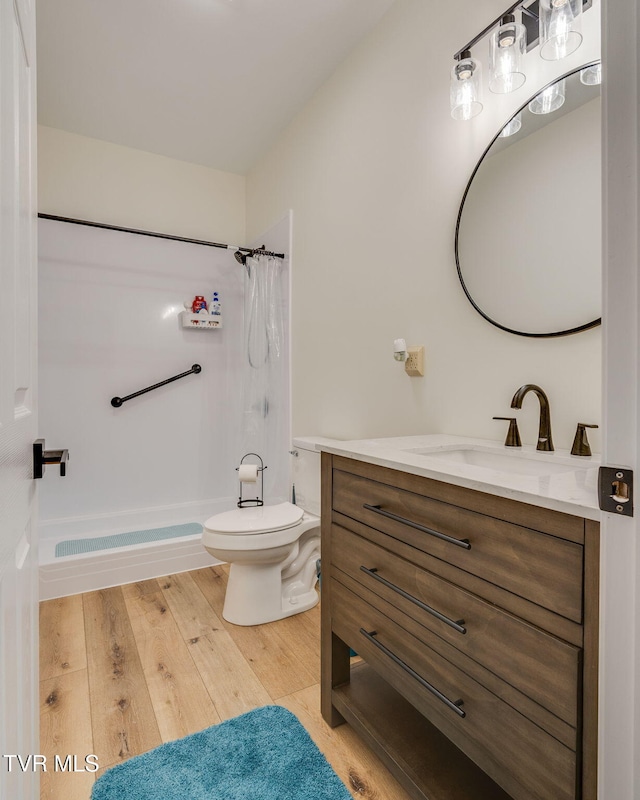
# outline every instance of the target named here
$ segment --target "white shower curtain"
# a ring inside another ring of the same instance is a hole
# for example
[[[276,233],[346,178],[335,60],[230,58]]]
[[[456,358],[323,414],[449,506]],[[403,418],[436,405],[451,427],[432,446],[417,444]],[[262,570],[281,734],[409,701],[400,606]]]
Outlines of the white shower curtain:
[[[257,254],[247,259],[245,275],[245,304],[242,421],[242,455],[250,452],[259,454],[267,468],[264,473],[264,500],[267,505],[287,500],[288,488],[282,465],[286,463],[285,453],[288,447],[286,421],[285,332],[284,327],[285,313],[282,282],[283,266],[281,259],[266,255]],[[254,496],[246,486],[244,496]],[[248,463],[254,463],[256,459],[250,458]]]

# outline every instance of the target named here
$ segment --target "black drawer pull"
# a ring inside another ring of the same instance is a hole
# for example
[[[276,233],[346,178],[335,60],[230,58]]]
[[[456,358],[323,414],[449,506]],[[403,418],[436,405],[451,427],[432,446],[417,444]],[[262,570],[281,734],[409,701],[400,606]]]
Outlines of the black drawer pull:
[[[417,681],[419,683],[459,716],[462,718],[466,718],[466,713],[461,707],[463,704],[463,700],[452,701],[440,692],[417,673],[383,644],[375,638],[377,631],[367,632],[364,628],[360,628],[360,633],[363,635]]]
[[[368,568],[361,565],[360,570],[416,605],[420,608],[463,635],[468,631],[464,626],[464,619],[455,621],[444,615],[378,574],[377,573],[377,568]]]
[[[405,524],[430,535],[467,550],[471,550],[471,545],[468,539],[457,539],[444,534],[385,510],[379,505],[365,504],[362,505],[365,509],[369,510],[393,520]]]

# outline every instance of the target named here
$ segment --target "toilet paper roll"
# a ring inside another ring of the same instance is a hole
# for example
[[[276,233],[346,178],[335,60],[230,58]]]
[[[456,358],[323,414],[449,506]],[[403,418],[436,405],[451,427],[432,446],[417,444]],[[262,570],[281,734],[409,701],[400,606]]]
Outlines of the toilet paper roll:
[[[258,469],[257,465],[239,465],[239,478],[240,482],[245,483],[256,483],[258,476]]]

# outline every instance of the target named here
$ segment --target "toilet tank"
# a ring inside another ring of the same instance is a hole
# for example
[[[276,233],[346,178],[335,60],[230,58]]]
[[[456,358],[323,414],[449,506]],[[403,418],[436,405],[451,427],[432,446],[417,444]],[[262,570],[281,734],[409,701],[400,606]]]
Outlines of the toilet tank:
[[[321,452],[317,447],[322,444],[330,444],[336,440],[320,437],[298,437],[293,439],[292,474],[292,481],[295,488],[295,500],[296,504],[311,514],[320,516],[320,474]]]

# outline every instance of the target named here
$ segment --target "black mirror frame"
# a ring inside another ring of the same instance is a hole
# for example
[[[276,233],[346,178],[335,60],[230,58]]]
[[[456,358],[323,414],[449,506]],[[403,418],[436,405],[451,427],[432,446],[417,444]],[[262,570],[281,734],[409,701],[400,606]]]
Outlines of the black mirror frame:
[[[546,333],[534,333],[515,330],[496,321],[487,315],[476,303],[472,297],[463,279],[459,256],[459,235],[460,225],[466,199],[474,178],[487,154],[500,135],[503,128],[511,120],[507,120],[492,139],[480,158],[471,175],[463,194],[456,222],[454,247],[456,267],[459,280],[467,298],[475,310],[489,323],[506,332],[516,335],[531,338],[554,338],[579,333],[601,325],[602,319],[601,317],[582,325],[565,330]],[[529,98],[513,115],[512,119],[524,110],[532,99],[546,89],[558,82],[580,72],[587,67],[593,66],[601,62],[597,60],[585,64],[564,74],[537,91],[534,96]]]

